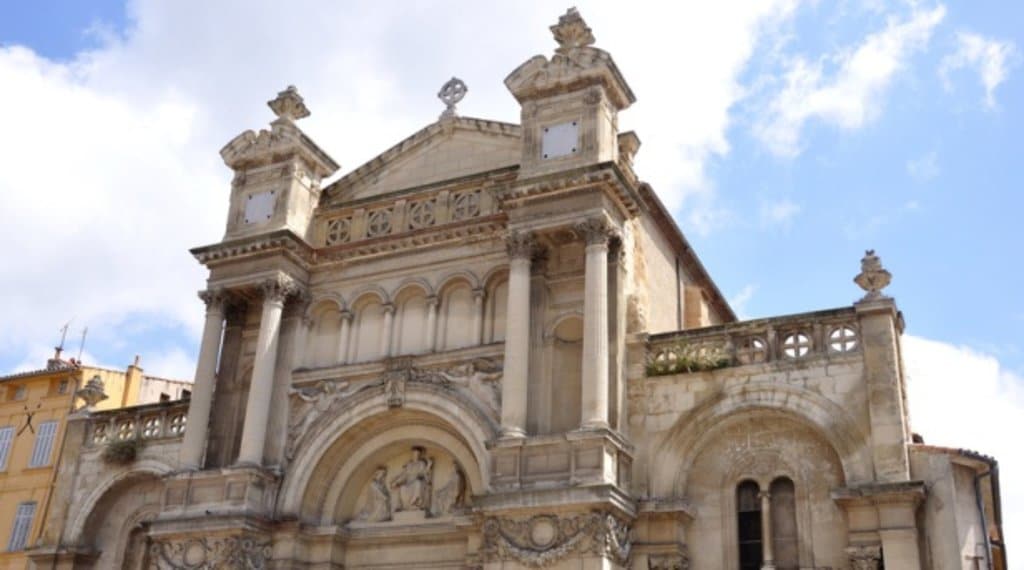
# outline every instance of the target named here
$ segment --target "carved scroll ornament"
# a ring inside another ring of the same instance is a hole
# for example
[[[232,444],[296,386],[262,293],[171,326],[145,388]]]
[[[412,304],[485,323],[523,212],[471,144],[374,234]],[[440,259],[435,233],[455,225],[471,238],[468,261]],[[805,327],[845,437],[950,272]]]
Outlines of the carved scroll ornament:
[[[484,524],[484,538],[483,553],[487,561],[513,560],[530,567],[539,568],[549,566],[572,554],[587,554],[605,556],[627,567],[631,551],[631,528],[611,514],[596,512],[589,514],[566,517],[551,515],[538,515],[526,520],[517,520],[505,518],[488,518]]]
[[[220,570],[226,568],[244,568],[252,570],[262,570],[268,567],[271,556],[271,546],[269,541],[253,537],[230,536],[219,538],[198,537],[166,541],[155,541],[150,548],[150,568],[156,570]]]

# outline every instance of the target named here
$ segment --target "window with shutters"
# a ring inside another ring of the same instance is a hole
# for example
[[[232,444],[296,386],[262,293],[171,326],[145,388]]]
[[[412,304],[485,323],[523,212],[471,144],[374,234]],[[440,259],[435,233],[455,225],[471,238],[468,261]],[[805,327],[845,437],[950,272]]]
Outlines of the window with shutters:
[[[41,467],[49,464],[57,427],[57,421],[47,421],[40,424],[37,431],[35,443],[28,467]]]
[[[18,505],[9,540],[7,550],[10,551],[18,551],[23,550],[27,542],[36,508],[36,502],[23,502]]]
[[[0,471],[6,470],[11,448],[13,444],[14,434],[14,427],[8,426],[0,428]]]

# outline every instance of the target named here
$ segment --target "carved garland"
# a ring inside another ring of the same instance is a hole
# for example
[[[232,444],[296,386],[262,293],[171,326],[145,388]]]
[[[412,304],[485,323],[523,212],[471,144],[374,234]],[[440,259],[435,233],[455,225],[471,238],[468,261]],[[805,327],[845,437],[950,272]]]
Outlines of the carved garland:
[[[150,548],[150,568],[156,570],[218,570],[222,568],[244,568],[252,570],[262,570],[266,568],[271,557],[271,546],[269,541],[244,536],[240,537],[233,536],[216,539],[201,537],[191,538],[175,541],[154,541]]]
[[[631,552],[631,528],[609,513],[594,512],[589,514],[561,518],[555,515],[538,515],[525,520],[492,517],[486,520],[483,527],[484,537],[483,555],[487,561],[513,560],[530,567],[539,568],[551,565],[573,553],[605,556],[627,567]]]

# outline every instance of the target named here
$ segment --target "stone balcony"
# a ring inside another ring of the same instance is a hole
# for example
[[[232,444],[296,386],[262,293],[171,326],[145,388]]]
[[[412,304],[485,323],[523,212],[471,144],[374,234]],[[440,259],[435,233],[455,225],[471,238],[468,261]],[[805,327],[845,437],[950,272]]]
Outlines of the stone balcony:
[[[805,365],[817,360],[852,355],[861,351],[860,333],[857,315],[853,307],[849,307],[733,323],[709,327],[652,335],[648,340],[646,371],[648,376],[692,373],[753,364],[774,363],[781,365]]]
[[[156,403],[92,413],[87,420],[86,449],[98,448],[111,443],[132,441],[139,442],[180,440],[184,435],[189,405],[189,399],[176,401]]]

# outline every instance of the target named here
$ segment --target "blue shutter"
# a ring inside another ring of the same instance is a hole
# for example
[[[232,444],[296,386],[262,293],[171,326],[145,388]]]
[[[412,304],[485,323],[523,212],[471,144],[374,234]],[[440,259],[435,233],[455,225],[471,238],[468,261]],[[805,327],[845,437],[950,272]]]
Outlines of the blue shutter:
[[[25,502],[18,505],[8,545],[8,551],[20,551],[25,547],[31,527],[36,507],[36,502]]]

